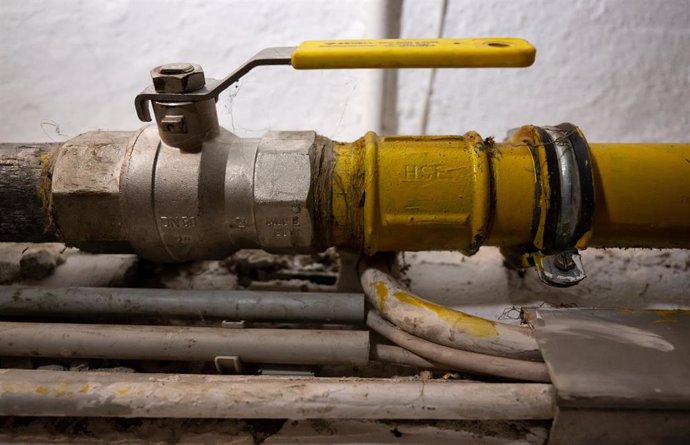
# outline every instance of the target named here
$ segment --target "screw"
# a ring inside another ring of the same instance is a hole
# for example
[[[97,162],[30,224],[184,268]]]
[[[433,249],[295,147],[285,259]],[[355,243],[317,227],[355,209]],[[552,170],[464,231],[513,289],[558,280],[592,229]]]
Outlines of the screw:
[[[564,271],[569,271],[573,269],[576,265],[570,254],[562,253],[557,255],[554,259],[554,264],[559,270]]]

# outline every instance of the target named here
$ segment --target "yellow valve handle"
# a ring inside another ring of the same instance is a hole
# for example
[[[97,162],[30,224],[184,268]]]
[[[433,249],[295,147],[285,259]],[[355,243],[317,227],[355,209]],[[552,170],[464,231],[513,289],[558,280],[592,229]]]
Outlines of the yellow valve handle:
[[[533,64],[537,50],[527,41],[519,38],[473,38],[453,39],[443,38],[441,39],[390,39],[306,41],[300,44],[291,55],[291,65],[296,69],[341,69],[364,68],[510,68],[527,67]]]
[[[529,42],[518,38],[465,38],[463,39],[389,39],[305,41],[297,47],[283,47],[267,48],[261,51],[233,72],[221,80],[206,79],[206,87],[197,90],[181,93],[158,92],[151,86],[135,97],[135,105],[139,119],[146,122],[152,121],[148,105],[149,101],[173,103],[202,101],[217,98],[219,94],[255,67],[269,65],[290,65],[296,69],[418,68],[515,68],[531,66],[535,59],[536,50]]]

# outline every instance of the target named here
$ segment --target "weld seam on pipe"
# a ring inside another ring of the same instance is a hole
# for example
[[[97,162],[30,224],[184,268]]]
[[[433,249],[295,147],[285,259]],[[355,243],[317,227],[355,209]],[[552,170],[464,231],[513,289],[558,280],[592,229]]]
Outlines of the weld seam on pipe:
[[[0,356],[89,358],[147,360],[210,361],[219,356],[237,356],[243,362],[256,363],[320,365],[332,364],[355,365],[366,365],[369,360],[369,331],[339,330],[271,329],[244,329],[166,326],[79,324],[58,323],[0,322]]]
[[[542,361],[541,353],[531,329],[524,327],[495,322],[471,315],[431,302],[413,294],[389,274],[373,266],[363,270],[360,276],[361,284],[369,301],[381,314],[386,319],[401,329],[408,333],[445,346],[479,353],[505,357]]]
[[[306,321],[363,324],[365,315],[364,296],[360,294],[236,291],[213,291],[154,289],[101,288],[52,288],[48,289],[6,286],[0,286],[0,314],[7,316],[27,316],[38,315],[51,317],[82,316],[86,314],[96,316],[158,317],[176,319],[218,319],[260,321]]]
[[[367,324],[370,328],[397,345],[414,353],[430,361],[446,366],[450,369],[459,371],[518,380],[541,382],[550,382],[550,378],[545,364],[540,362],[533,362],[489,355],[460,350],[437,344],[414,336],[396,327],[382,318],[375,311],[369,311],[367,318]]]
[[[298,419],[321,418],[378,419],[478,419],[485,420],[552,419],[555,411],[555,397],[552,385],[544,384],[466,383],[440,380],[420,381],[381,379],[186,375],[76,372],[64,371],[0,370],[0,415],[25,416],[123,417],[162,418],[281,418]]]

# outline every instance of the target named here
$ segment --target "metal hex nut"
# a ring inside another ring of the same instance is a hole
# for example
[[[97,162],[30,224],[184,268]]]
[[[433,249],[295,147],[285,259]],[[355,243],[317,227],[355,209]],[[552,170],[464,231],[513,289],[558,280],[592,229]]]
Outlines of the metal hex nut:
[[[100,250],[105,244],[123,241],[120,205],[120,180],[122,167],[133,132],[88,132],[72,139],[61,147],[53,169],[51,196],[53,213],[56,223],[63,237],[69,244],[88,249],[90,243],[98,243]]]
[[[205,86],[205,78],[203,70],[200,65],[185,63],[177,63],[159,66],[151,70],[151,75],[155,89],[159,93],[185,93],[197,90]]]
[[[308,251],[312,245],[313,237],[313,225],[310,202],[311,170],[311,155],[316,136],[313,131],[303,132],[269,132],[260,141],[256,159],[254,179],[254,210],[258,240],[262,248],[270,252],[278,252],[299,250]]]

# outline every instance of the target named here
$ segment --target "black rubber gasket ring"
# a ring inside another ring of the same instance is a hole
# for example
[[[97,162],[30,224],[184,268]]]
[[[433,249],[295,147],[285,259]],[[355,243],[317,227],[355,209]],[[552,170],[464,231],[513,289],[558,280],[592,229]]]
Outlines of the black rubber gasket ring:
[[[577,127],[570,123],[563,123],[556,126],[566,134],[573,148],[578,170],[580,189],[580,208],[578,221],[574,232],[573,239],[569,242],[573,247],[583,235],[591,229],[593,216],[595,208],[595,199],[592,163],[588,143]]]
[[[550,190],[549,208],[548,208],[545,221],[541,251],[547,254],[556,251],[562,251],[561,247],[557,241],[557,227],[560,216],[561,206],[561,192],[560,170],[557,152],[552,137],[542,128],[536,127],[544,150],[546,162],[548,182]]]

